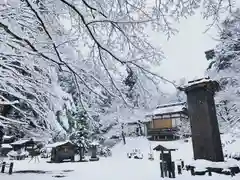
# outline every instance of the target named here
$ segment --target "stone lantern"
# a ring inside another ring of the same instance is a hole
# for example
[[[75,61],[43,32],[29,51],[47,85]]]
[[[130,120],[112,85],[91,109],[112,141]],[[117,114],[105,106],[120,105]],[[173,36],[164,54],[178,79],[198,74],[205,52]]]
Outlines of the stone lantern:
[[[90,144],[90,146],[91,158],[88,160],[93,161],[98,161],[99,159],[99,157],[97,157],[97,148],[99,144],[98,143],[94,143],[94,142]]]

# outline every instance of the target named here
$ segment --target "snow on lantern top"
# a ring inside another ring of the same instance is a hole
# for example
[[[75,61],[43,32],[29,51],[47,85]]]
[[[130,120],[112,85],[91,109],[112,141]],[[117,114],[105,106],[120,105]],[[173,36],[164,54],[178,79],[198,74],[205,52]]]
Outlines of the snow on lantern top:
[[[211,92],[216,92],[220,90],[220,87],[218,82],[209,78],[210,77],[206,77],[204,78],[198,79],[191,81],[190,81],[185,85],[181,87],[178,87],[179,90],[184,91],[187,93],[188,92],[197,88],[208,88],[206,89],[213,91]]]

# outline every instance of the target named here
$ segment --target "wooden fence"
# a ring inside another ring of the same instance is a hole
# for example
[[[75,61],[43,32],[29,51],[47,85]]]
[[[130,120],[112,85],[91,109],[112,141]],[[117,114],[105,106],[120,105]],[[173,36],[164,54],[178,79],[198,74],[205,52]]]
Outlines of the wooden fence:
[[[8,174],[11,175],[12,175],[13,171],[13,167],[14,163],[13,162],[9,163],[3,162],[1,164],[0,162],[1,167],[0,165],[1,169],[1,173],[5,173],[5,172],[8,167]]]

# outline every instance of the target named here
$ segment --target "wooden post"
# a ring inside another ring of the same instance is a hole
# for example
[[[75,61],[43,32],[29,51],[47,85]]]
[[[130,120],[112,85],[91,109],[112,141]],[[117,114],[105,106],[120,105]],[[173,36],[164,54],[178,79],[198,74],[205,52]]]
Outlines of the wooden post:
[[[3,162],[2,164],[1,173],[4,173],[5,171],[6,162]]]
[[[9,168],[9,175],[11,175],[13,171],[13,164],[14,166],[13,162],[11,162]]]
[[[170,168],[171,167],[167,167],[168,177],[171,178],[172,178],[172,172]]]
[[[172,162],[171,151],[168,151],[169,157],[170,157],[169,161]]]
[[[81,146],[79,148],[79,154],[80,158],[79,161],[82,162],[84,161],[84,148],[85,147]]]
[[[181,160],[181,165],[183,169],[184,167],[184,162],[185,161]]]
[[[230,172],[230,174],[232,177],[235,176],[235,173],[231,167]]]
[[[196,176],[195,175],[194,167],[192,167],[190,168],[191,174],[192,176]]]
[[[167,177],[167,164],[164,160],[163,162],[163,166],[165,177]]]
[[[212,173],[210,169],[208,169],[208,175],[211,176],[212,176]]]
[[[123,122],[121,126],[122,130],[122,135],[124,146],[126,143],[126,141],[124,131],[124,125]]]
[[[167,159],[165,159],[166,164],[168,173],[169,173],[169,178],[172,178],[172,162],[171,155],[171,151],[167,151],[169,152],[166,154],[168,154]]]
[[[177,168],[178,174],[182,174],[182,170],[181,165],[177,165]]]
[[[175,178],[175,164],[176,163],[172,162],[172,178]]]
[[[122,135],[124,146],[126,143],[126,141],[125,136],[123,131],[122,130]]]
[[[163,162],[160,162],[160,169],[161,177],[164,178],[164,171],[163,166]]]
[[[163,151],[161,151],[160,156],[160,161],[161,159],[163,163],[164,160],[163,155]]]

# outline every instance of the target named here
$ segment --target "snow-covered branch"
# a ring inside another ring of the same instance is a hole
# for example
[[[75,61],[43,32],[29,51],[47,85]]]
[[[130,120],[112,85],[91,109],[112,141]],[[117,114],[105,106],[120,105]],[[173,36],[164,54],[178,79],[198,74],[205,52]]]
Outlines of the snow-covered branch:
[[[203,4],[205,8],[205,17],[218,16],[223,7],[235,8],[232,3],[225,4],[220,0],[215,1],[207,0],[200,1],[196,0],[174,0],[170,1],[166,0],[153,2],[149,0],[104,0],[100,1],[94,0],[43,0],[39,1],[31,0],[15,0],[0,4],[0,61],[0,94],[8,104],[4,104],[4,117],[29,124],[36,129],[42,127],[57,132],[71,129],[70,126],[75,126],[68,111],[74,111],[75,106],[81,106],[81,110],[88,113],[92,124],[101,126],[102,118],[107,121],[128,118],[133,111],[135,115],[141,112],[141,118],[148,109],[157,105],[161,100],[161,89],[158,84],[162,81],[170,83],[177,88],[176,84],[158,74],[151,71],[153,66],[159,66],[164,57],[160,49],[149,42],[150,27],[154,30],[163,32],[170,35],[177,31],[173,26],[173,22],[191,14]],[[62,113],[59,121],[56,120],[57,111]]]
[[[15,101],[11,102],[7,101],[9,102],[4,101],[0,101],[0,105],[14,105],[19,103],[19,101]]]

